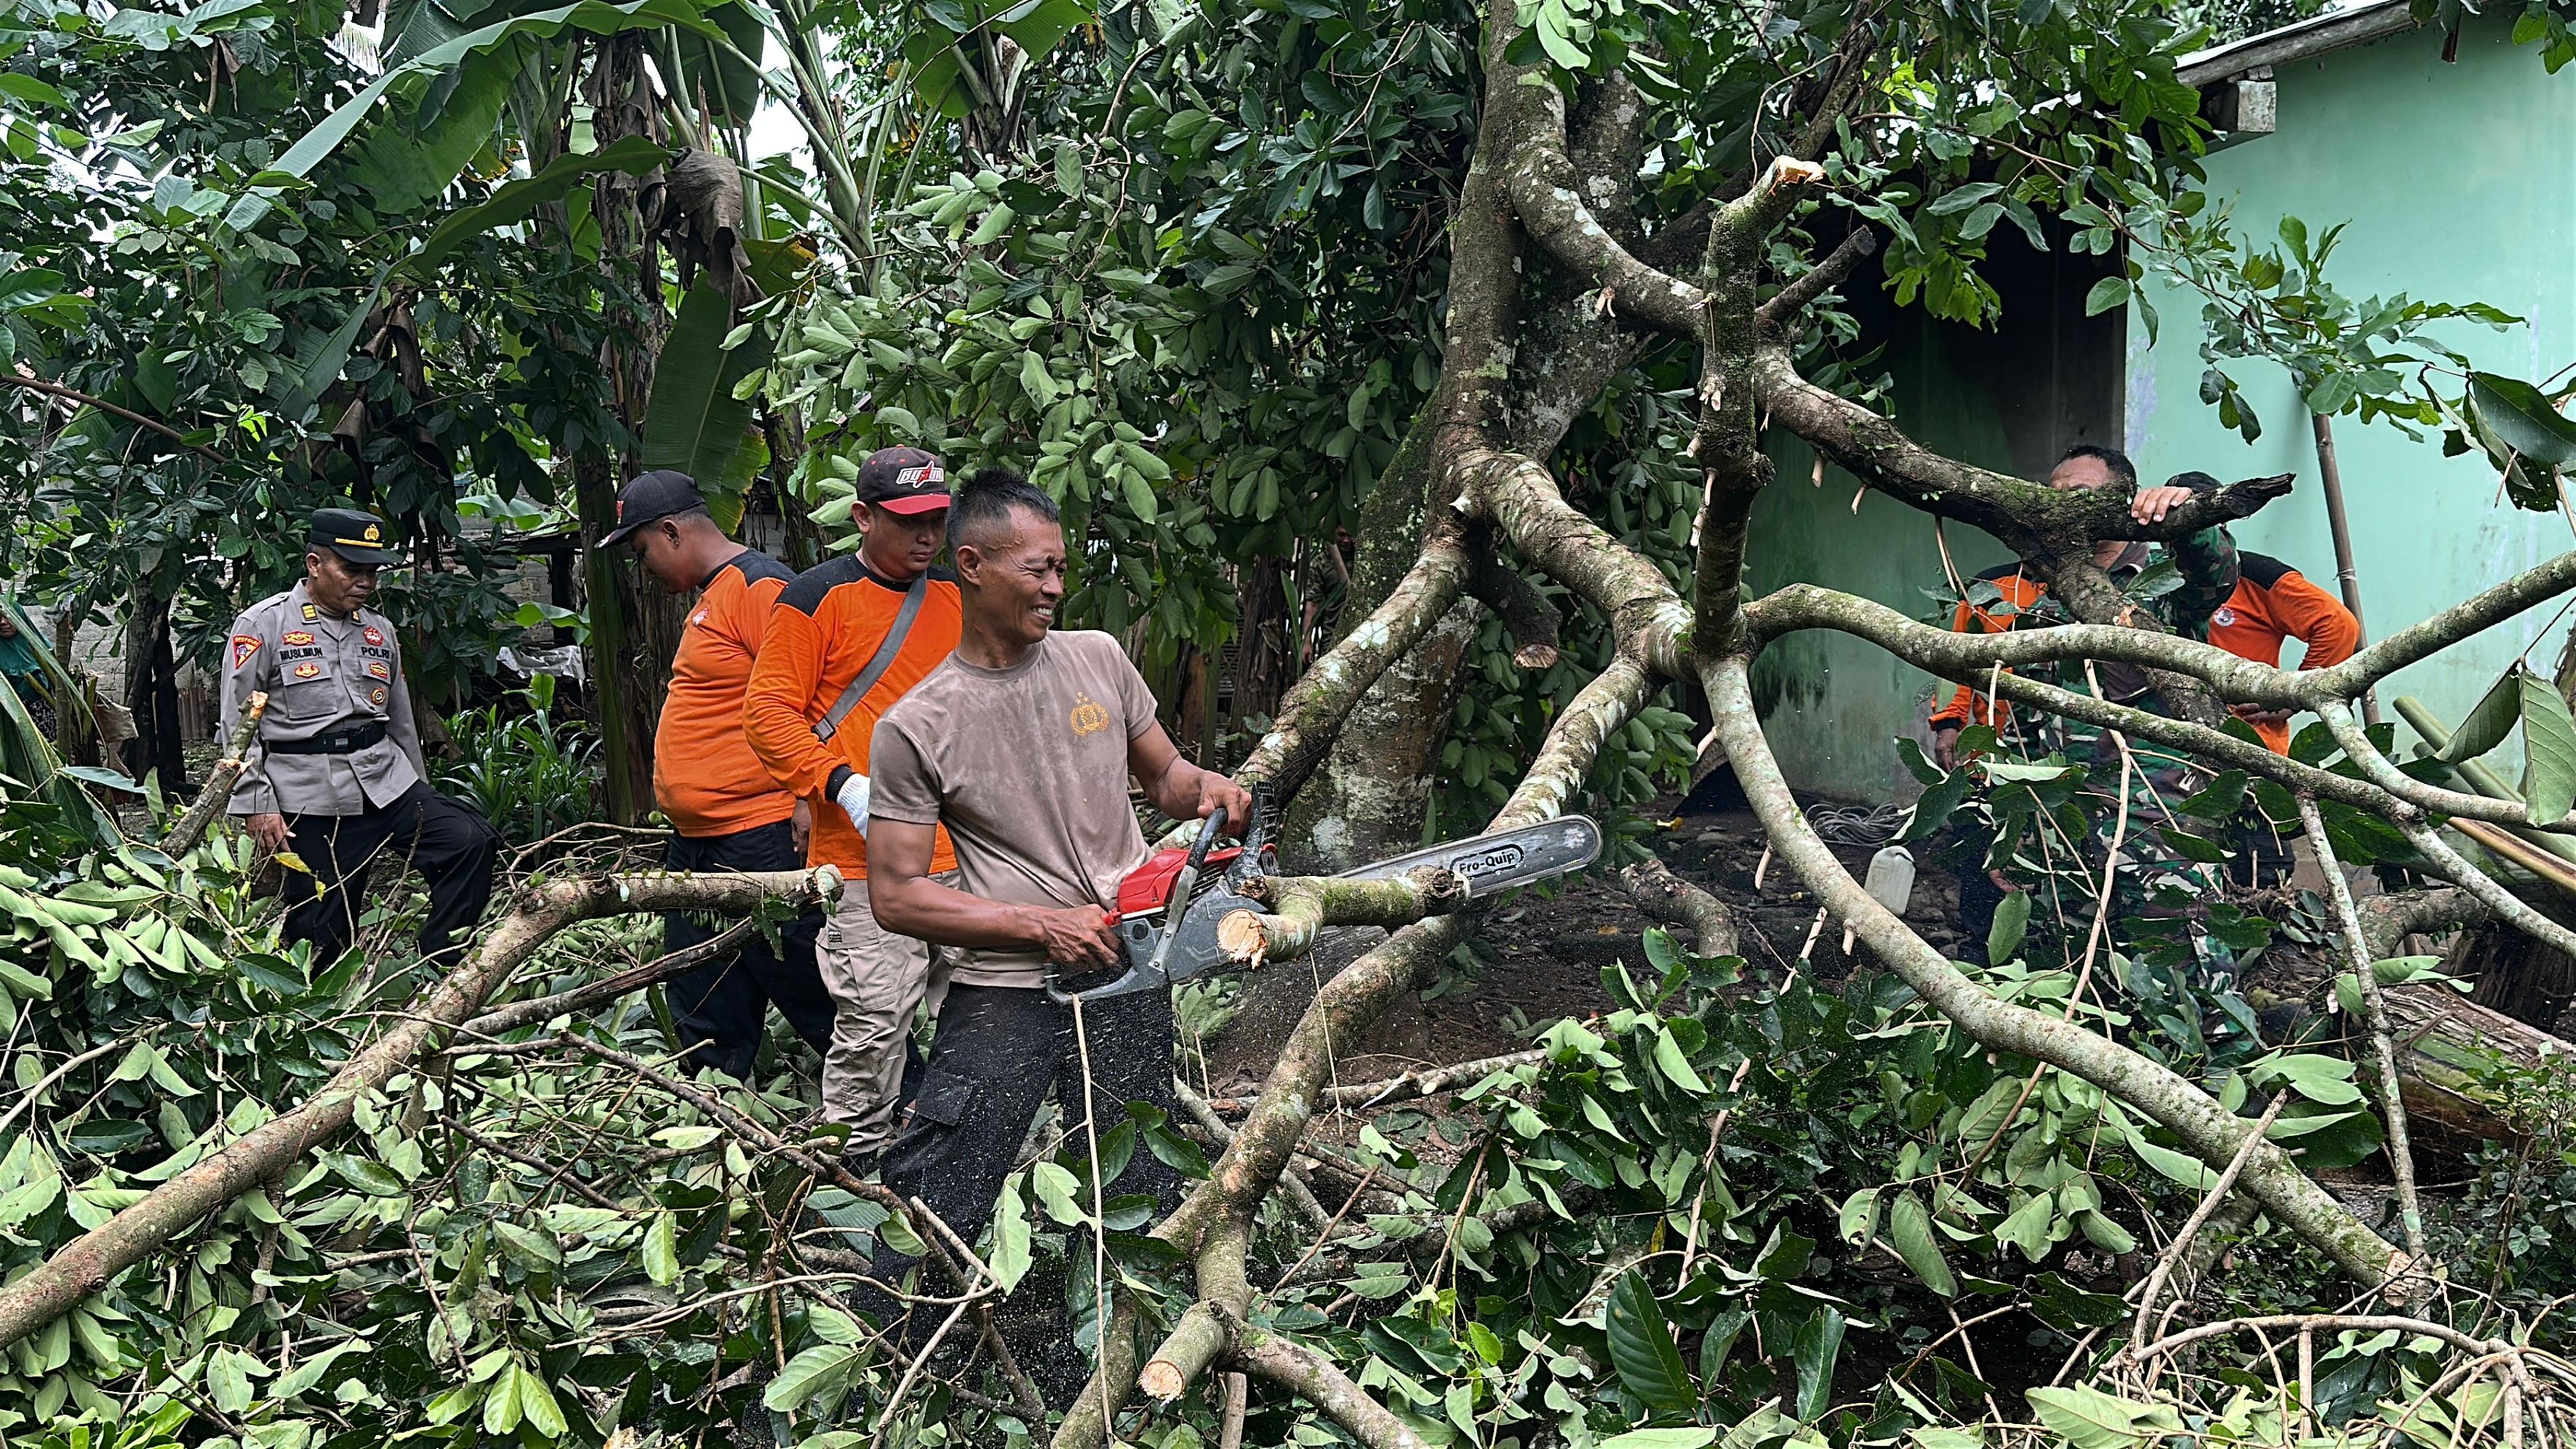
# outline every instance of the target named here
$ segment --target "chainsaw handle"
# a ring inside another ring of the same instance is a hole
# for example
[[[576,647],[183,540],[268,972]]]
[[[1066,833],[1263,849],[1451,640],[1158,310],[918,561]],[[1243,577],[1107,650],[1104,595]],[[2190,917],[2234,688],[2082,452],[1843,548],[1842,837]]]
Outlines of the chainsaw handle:
[[[1225,806],[1219,805],[1204,819],[1202,828],[1191,846],[1181,880],[1185,882],[1192,880],[1203,866],[1210,851],[1227,824],[1228,812]]]
[[[1183,914],[1187,911],[1198,875],[1228,820],[1227,809],[1221,805],[1210,811],[1175,879],[1152,956],[1142,965],[1132,965],[1122,976],[1107,985],[1078,992],[1066,992],[1057,983],[1051,965],[1046,990],[1051,1000],[1065,1006],[1077,1000],[1116,996],[1169,984],[1167,961]]]

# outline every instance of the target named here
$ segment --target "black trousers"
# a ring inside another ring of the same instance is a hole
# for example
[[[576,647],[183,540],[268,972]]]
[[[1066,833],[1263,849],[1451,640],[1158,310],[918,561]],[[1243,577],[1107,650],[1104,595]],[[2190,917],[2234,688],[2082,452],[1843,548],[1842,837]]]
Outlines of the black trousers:
[[[1070,1007],[1056,1005],[1041,988],[951,987],[938,1011],[938,1028],[910,1118],[880,1159],[884,1184],[906,1197],[918,1196],[970,1245],[989,1222],[1005,1178],[1018,1166],[1020,1149],[1050,1086],[1055,1089],[1070,1142],[1084,1141],[1084,1082]],[[1090,1093],[1103,1135],[1125,1119],[1128,1101],[1145,1101],[1172,1117],[1180,1115],[1172,1083],[1174,1022],[1169,988],[1086,1003],[1083,1018],[1091,1070]],[[1107,1193],[1152,1193],[1165,1213],[1177,1204],[1183,1178],[1140,1143]],[[896,1284],[915,1261],[879,1243],[872,1261],[872,1276]],[[855,1303],[882,1316],[900,1312],[894,1301],[863,1284]],[[915,1314],[916,1342],[938,1320]],[[936,1295],[955,1291],[945,1281],[924,1285]]]
[[[418,939],[424,963],[444,970],[461,954],[460,939],[478,923],[490,900],[499,836],[485,820],[418,781],[395,802],[350,816],[287,815],[292,849],[311,872],[286,871],[286,932],[290,940],[311,941],[317,962],[335,959],[353,942],[370,872],[380,858],[417,868],[429,883],[430,909]]]
[[[785,959],[772,949],[765,935],[755,934],[732,955],[708,962],[673,980],[665,990],[691,1066],[713,1066],[740,1080],[748,1080],[764,1030],[766,1008],[773,1004],[799,1036],[821,1053],[828,1049],[835,1014],[816,965],[815,946],[822,915],[809,911],[780,929]],[[671,869],[698,872],[796,870],[806,864],[787,820],[726,835],[696,838],[674,834],[666,846],[664,864]],[[711,939],[723,929],[703,914],[664,914],[664,952],[675,952]]]

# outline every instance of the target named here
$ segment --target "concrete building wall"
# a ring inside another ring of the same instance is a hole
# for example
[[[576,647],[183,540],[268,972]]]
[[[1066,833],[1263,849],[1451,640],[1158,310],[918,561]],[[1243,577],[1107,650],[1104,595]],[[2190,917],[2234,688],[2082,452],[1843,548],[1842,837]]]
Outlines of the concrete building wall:
[[[2536,380],[2576,362],[2576,267],[2567,244],[2576,209],[2576,76],[2549,77],[2534,48],[2509,44],[2509,20],[2470,18],[2455,65],[2442,62],[2438,33],[2417,31],[2278,68],[2278,131],[2220,149],[2206,159],[2212,202],[2232,201],[2239,228],[2268,242],[2285,213],[2302,217],[2313,236],[2336,222],[2350,222],[2327,276],[2349,296],[2404,292],[2420,299],[2488,302],[2530,320],[2508,331],[2454,324],[2444,337],[2488,368]],[[2438,437],[2416,443],[2390,425],[2343,417],[2334,426],[2370,636],[2383,637],[2571,546],[2569,520],[2501,505],[2494,470],[2479,457],[2442,458]],[[2282,558],[2331,591],[2336,571],[2310,428],[2284,370],[2261,362],[2229,367],[2262,416],[2264,435],[2248,446],[2199,400],[2201,307],[2197,297],[2154,290],[2163,335],[2152,349],[2134,324],[2126,416],[2130,451],[2151,479],[2189,468],[2235,478],[2294,471],[2298,491],[2236,529],[2241,545]],[[2560,632],[2541,637],[2555,611],[2543,608],[2396,675],[2381,697],[2414,693],[2454,724],[2499,672],[2527,648],[2545,669],[2556,661]]]

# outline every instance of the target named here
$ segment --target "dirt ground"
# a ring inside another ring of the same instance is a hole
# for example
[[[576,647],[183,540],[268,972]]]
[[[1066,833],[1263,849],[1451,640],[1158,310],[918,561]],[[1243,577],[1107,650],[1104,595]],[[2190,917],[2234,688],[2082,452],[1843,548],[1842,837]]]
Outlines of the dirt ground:
[[[1613,1009],[1600,973],[1616,963],[1643,975],[1642,932],[1656,923],[1626,898],[1608,867],[1597,867],[1542,895],[1534,891],[1491,917],[1471,947],[1477,962],[1456,972],[1431,999],[1401,1002],[1338,1067],[1341,1080],[1360,1081],[1389,1077],[1409,1069],[1506,1053],[1527,1046],[1530,1032],[1563,1017],[1583,1018]],[[1660,822],[1650,845],[1676,874],[1720,897],[1736,912],[1743,954],[1752,965],[1782,972],[1804,955],[1805,969],[1815,980],[1840,981],[1854,969],[1837,928],[1818,930],[1815,900],[1776,861],[1763,868],[1763,834],[1741,797],[1719,787],[1688,800],[1665,796],[1640,813]],[[1209,1076],[1216,1091],[1229,1094],[1257,1088],[1280,1041],[1324,979],[1380,938],[1378,933],[1352,933],[1318,951],[1311,962],[1289,962],[1247,982],[1236,1019],[1209,1049]],[[1922,859],[1906,918],[1933,946],[1950,951],[1957,943],[1955,883],[1937,865]],[[1835,847],[1854,874],[1865,874],[1874,847]]]

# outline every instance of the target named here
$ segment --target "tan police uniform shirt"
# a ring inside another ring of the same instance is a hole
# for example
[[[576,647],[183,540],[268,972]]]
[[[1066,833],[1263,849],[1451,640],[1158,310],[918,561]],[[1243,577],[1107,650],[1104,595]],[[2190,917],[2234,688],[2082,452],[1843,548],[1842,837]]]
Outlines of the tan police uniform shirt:
[[[221,736],[228,743],[256,690],[271,695],[258,732],[261,745],[307,740],[380,722],[386,727],[384,738],[349,754],[282,754],[256,748],[228,806],[229,813],[346,816],[392,804],[427,774],[392,626],[381,616],[365,609],[344,620],[314,605],[304,582],[251,607],[236,618],[226,647]]]
[[[1127,792],[1129,742],[1156,725],[1156,701],[1117,640],[1104,632],[1070,631],[1047,634],[1010,670],[983,669],[953,654],[881,716],[871,744],[872,817],[945,826],[952,839],[963,891],[987,900],[1052,908],[1092,905],[1114,910],[1118,885],[1149,853]],[[1044,984],[1043,954],[943,948],[957,985],[1036,988]]]

